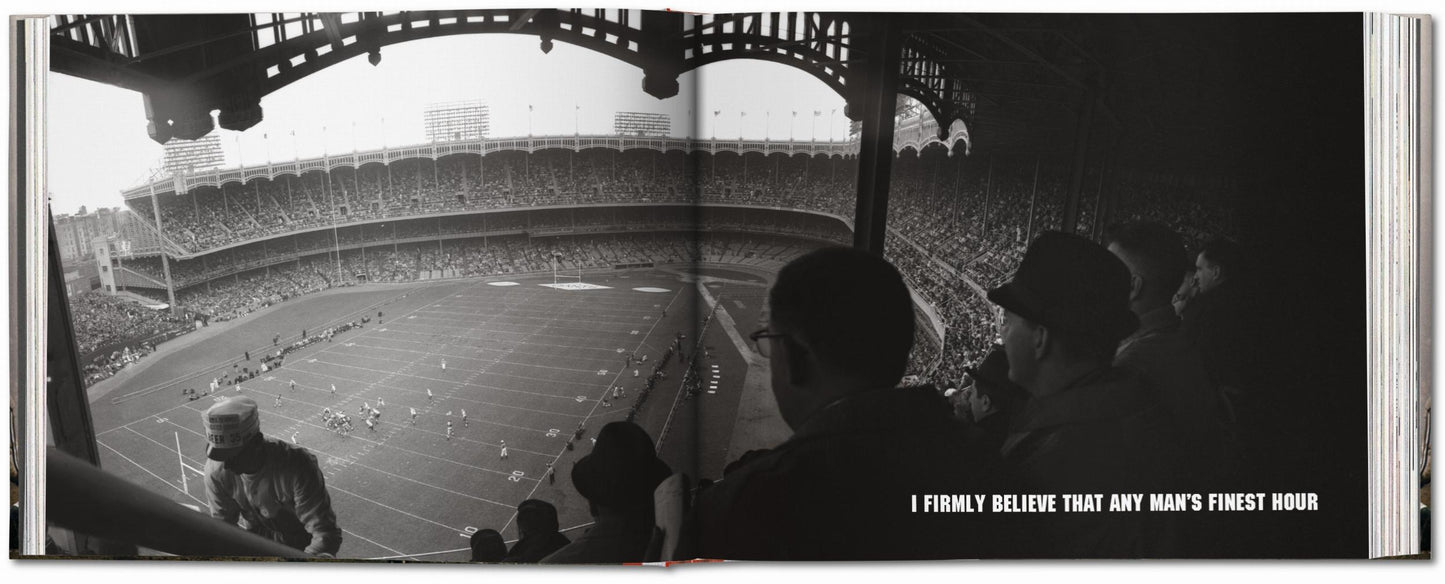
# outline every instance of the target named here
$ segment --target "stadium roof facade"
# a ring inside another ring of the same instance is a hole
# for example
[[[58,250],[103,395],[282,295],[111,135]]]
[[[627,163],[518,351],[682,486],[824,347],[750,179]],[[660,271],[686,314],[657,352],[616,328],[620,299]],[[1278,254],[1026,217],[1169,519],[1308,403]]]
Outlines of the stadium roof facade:
[[[448,35],[501,33],[535,35],[544,53],[560,41],[605,54],[643,70],[642,91],[660,99],[677,95],[679,75],[713,63],[743,58],[789,65],[823,82],[846,100],[845,115],[859,125],[858,221],[859,245],[880,251],[888,178],[899,96],[910,97],[937,122],[928,128],[942,140],[961,123],[973,154],[1067,159],[1073,167],[1065,230],[1072,230],[1086,166],[1208,169],[1211,164],[1237,164],[1231,142],[1248,133],[1247,121],[1232,123],[1251,97],[1229,81],[1242,75],[1229,69],[1249,39],[1277,37],[1281,20],[1259,15],[1126,15],[784,12],[700,15],[636,10],[488,9],[390,12],[155,15],[62,15],[52,17],[51,62],[53,70],[142,92],[150,137],[162,143],[174,137],[195,139],[215,129],[214,110],[222,128],[243,131],[262,120],[261,98],[324,68],[361,55],[378,64],[387,45]]]

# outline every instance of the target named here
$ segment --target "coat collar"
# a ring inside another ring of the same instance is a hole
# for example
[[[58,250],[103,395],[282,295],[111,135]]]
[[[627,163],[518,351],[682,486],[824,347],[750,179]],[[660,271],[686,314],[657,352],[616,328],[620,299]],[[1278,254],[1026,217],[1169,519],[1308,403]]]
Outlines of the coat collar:
[[[928,425],[940,420],[947,420],[950,412],[946,402],[932,387],[914,387],[910,388],[889,388],[869,390],[845,396],[825,406],[808,419],[794,434],[789,442],[842,433],[880,429]]]
[[[1012,433],[1028,432],[1055,426],[1093,422],[1126,416],[1148,406],[1150,397],[1135,373],[1110,367],[1098,370],[1077,380],[1064,390],[1046,397],[1036,397],[1028,400],[1012,422]]]

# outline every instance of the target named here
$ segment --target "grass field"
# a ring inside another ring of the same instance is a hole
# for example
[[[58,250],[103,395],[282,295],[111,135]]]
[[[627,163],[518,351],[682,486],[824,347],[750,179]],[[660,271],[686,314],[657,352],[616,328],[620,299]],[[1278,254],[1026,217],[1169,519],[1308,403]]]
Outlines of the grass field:
[[[464,561],[470,531],[492,527],[513,541],[515,504],[532,497],[557,504],[564,530],[585,527],[590,521],[585,502],[571,489],[570,465],[591,449],[590,437],[606,423],[625,418],[649,370],[680,330],[693,342],[694,321],[709,309],[690,277],[662,269],[588,275],[583,282],[606,288],[567,291],[548,287],[551,276],[344,289],[296,299],[238,320],[209,327],[161,347],[147,365],[91,388],[92,408],[104,469],[185,504],[205,509],[206,497],[201,474],[205,445],[201,414],[217,397],[188,401],[180,396],[183,388],[205,389],[211,378],[250,351],[253,358],[271,348],[273,335],[288,338],[370,314],[373,323],[290,354],[284,367],[241,385],[260,404],[262,432],[299,443],[318,456],[344,535],[340,557]],[[676,358],[666,366],[667,378],[654,390],[637,419],[655,439],[667,432],[659,452],[675,469],[696,476],[718,476],[727,453],[748,364],[738,343],[755,321],[765,290],[758,274],[716,269],[706,285],[737,326],[714,322],[703,339],[713,357],[703,364],[706,391],[693,400],[677,394],[684,368]],[[326,430],[320,418],[323,407],[351,414],[357,429],[347,437]],[[356,413],[363,403],[379,406],[382,423],[370,431]],[[624,365],[625,354],[650,355],[637,378]],[[612,384],[624,385],[628,396],[605,406],[601,399]],[[565,445],[579,423],[588,431],[573,451]],[[557,469],[555,484],[546,478],[549,464]],[[452,422],[455,436],[446,437],[446,422]],[[509,456],[499,456],[504,440]],[[236,395],[228,386],[220,396]]]

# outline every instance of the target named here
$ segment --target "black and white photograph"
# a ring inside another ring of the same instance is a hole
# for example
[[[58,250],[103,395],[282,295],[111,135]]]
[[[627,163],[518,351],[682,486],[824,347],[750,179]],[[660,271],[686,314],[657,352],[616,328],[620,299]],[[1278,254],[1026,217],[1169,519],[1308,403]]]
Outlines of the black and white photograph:
[[[43,100],[13,89],[11,101],[43,107],[44,117],[17,131],[43,133],[44,191],[10,208],[44,220],[44,239],[10,257],[38,262],[40,273],[12,276],[12,296],[45,296],[44,346],[12,346],[39,364],[12,359],[12,558],[279,559],[315,562],[662,565],[704,561],[1429,558],[1429,383],[1403,380],[1409,460],[1378,459],[1374,443],[1379,323],[1368,310],[1387,301],[1367,278],[1376,259],[1366,215],[1382,212],[1367,140],[1369,41],[1387,28],[1422,43],[1431,20],[1349,13],[1118,14],[911,12],[687,12],[653,9],[482,8],[363,12],[56,14],[43,17]],[[1428,248],[1386,272],[1429,289]],[[1431,219],[1411,205],[1390,233],[1408,246]],[[1408,476],[1386,513],[1371,489]],[[41,475],[43,510],[23,505],[30,473]],[[1430,312],[1414,307],[1404,318],[1428,340]]]

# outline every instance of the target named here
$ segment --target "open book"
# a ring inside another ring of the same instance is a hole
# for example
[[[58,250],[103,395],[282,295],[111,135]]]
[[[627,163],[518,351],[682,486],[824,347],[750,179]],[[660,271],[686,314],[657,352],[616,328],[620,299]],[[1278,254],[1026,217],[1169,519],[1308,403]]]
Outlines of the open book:
[[[1429,19],[1386,15],[1138,15],[815,13],[692,14],[632,10],[486,10],[178,15],[64,15],[16,20],[16,175],[19,338],[27,338],[17,395],[23,557],[96,555],[543,563],[1000,558],[1360,558],[1417,554],[1427,533],[1428,434],[1429,244]]]

